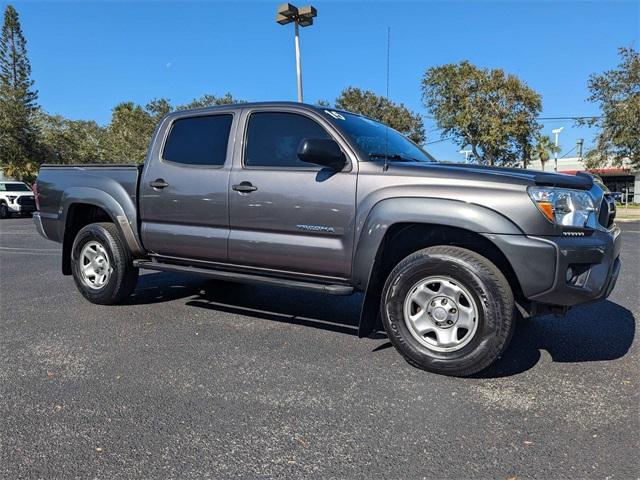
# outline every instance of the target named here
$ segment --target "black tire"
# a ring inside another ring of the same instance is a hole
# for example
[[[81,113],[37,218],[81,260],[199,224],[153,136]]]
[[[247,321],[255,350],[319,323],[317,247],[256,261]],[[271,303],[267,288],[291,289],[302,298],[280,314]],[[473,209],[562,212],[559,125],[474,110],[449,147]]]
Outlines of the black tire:
[[[411,365],[435,373],[461,377],[475,374],[491,365],[507,347],[515,327],[513,316],[514,302],[513,294],[505,277],[497,267],[483,256],[464,248],[449,246],[435,246],[418,251],[405,258],[394,268],[388,277],[382,295],[381,309],[383,324],[391,342],[400,353]],[[417,340],[405,321],[404,311],[405,299],[417,282],[431,276],[446,276],[467,290],[475,303],[477,311],[475,333],[471,334],[467,344],[454,351],[436,351]]]
[[[113,223],[94,223],[86,226],[79,231],[74,240],[71,253],[71,259],[72,271],[75,283],[79,291],[86,299],[95,304],[108,305],[121,303],[125,299],[134,291],[137,282],[139,270],[133,266],[131,254],[127,246],[122,240],[119,231]],[[92,288],[86,284],[81,273],[81,252],[88,242],[96,242],[102,246],[106,252],[112,271],[105,284],[99,288]]]
[[[10,213],[9,213],[7,205],[4,203],[0,203],[0,219],[5,219],[10,217]]]

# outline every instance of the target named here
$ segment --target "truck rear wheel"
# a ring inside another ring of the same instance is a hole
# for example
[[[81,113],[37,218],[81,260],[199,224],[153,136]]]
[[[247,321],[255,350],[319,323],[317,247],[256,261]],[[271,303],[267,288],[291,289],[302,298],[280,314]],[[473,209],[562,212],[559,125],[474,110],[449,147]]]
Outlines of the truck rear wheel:
[[[419,368],[436,373],[454,376],[469,376],[486,368],[498,358],[507,346],[515,325],[513,318],[514,303],[513,294],[505,277],[497,267],[483,256],[464,248],[449,246],[435,246],[418,251],[404,259],[393,269],[386,282],[382,296],[382,317],[384,326],[391,342],[409,363]]]
[[[132,258],[129,250],[123,242],[115,225],[111,223],[94,223],[86,226],[79,231],[73,243],[71,254],[71,261],[74,280],[78,289],[86,299],[95,304],[109,305],[120,303],[134,291],[138,277],[138,269],[133,267]]]

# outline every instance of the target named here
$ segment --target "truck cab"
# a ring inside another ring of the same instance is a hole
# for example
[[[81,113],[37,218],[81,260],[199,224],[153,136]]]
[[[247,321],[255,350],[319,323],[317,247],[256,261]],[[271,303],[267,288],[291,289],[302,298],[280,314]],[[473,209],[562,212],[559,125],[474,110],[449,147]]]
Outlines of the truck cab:
[[[306,109],[295,106],[254,105],[241,108],[231,107],[185,115],[181,112],[167,117],[161,124],[149,154],[140,184],[141,241],[153,257],[188,258],[195,261],[210,261],[242,266],[249,269],[279,271],[294,275],[315,276],[346,282],[349,278],[353,248],[356,199],[357,160],[348,144],[323,115],[313,108]],[[329,171],[320,165],[304,162],[298,158],[298,146],[303,139],[331,139],[339,145],[345,160],[340,171]]]

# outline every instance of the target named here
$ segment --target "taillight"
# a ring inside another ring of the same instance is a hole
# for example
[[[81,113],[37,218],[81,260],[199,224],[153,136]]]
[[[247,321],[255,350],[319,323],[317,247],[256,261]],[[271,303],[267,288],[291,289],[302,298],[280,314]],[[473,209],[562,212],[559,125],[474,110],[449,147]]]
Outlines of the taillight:
[[[33,195],[34,193],[34,198],[37,210],[40,210],[39,197],[39,192],[37,182],[36,180],[33,184],[32,189]]]

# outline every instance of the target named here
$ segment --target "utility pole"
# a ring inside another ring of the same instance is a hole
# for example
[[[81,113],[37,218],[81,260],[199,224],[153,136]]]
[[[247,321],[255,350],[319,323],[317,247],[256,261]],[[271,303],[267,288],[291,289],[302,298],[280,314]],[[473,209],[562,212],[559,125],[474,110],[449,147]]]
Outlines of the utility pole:
[[[583,145],[584,141],[582,138],[578,138],[580,139],[577,139],[576,144],[577,155],[579,162],[582,162],[583,150]]]
[[[298,8],[292,4],[284,3],[279,6],[276,15],[276,22],[281,25],[285,25],[294,21],[295,31],[295,50],[296,64],[297,94],[298,102],[303,102],[303,96],[302,73],[299,34],[299,27],[305,27],[313,25],[313,18],[317,16],[317,11],[315,7],[311,6],[307,6]]]

